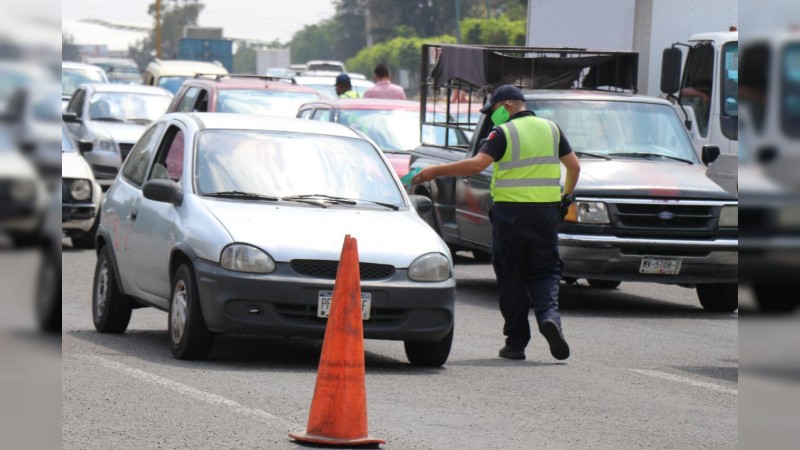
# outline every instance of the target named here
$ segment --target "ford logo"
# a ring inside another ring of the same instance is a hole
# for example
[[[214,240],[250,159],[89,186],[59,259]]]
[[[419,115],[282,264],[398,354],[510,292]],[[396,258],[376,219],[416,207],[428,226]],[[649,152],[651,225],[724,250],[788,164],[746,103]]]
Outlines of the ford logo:
[[[663,211],[658,214],[658,218],[662,220],[670,220],[674,218],[674,214],[668,211]]]

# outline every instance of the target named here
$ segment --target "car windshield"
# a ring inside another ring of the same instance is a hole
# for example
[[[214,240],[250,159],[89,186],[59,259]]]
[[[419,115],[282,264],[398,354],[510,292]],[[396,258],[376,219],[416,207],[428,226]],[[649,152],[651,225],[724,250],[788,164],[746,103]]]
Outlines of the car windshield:
[[[171,97],[164,95],[155,95],[130,92],[102,92],[92,95],[89,110],[91,120],[102,120],[119,121],[140,122],[144,124],[150,123],[165,113],[171,101]]]
[[[87,83],[105,83],[106,79],[103,73],[100,69],[94,69],[90,68],[86,69],[63,68],[62,71],[62,95],[66,95],[71,96],[80,84]]]
[[[218,91],[217,112],[239,113],[288,117],[295,117],[299,106],[306,102],[315,100],[319,98],[318,94],[306,92],[284,91],[269,89],[246,90],[242,89],[222,89]]]
[[[564,133],[574,151],[617,156],[651,154],[662,155],[666,158],[679,158],[693,162],[697,161],[696,154],[679,118],[669,105],[619,101],[572,100],[527,101],[527,108],[535,112],[537,116],[555,121]]]
[[[342,110],[339,117],[339,122],[364,133],[372,139],[382,150],[395,151],[406,151],[414,149],[420,145],[420,133],[419,112],[411,110]],[[445,145],[445,127],[425,126],[425,142],[434,142],[438,145]],[[461,130],[450,129],[449,143],[453,145],[467,145],[467,139]],[[444,115],[437,114],[435,120],[439,122],[444,121]]]
[[[200,195],[224,192],[244,192],[264,196],[281,198],[302,195],[318,194],[372,202],[388,203],[400,207],[404,206],[403,198],[390,169],[373,146],[365,141],[357,139],[299,133],[228,130],[207,130],[199,133],[196,146],[195,185]]]
[[[51,92],[51,93],[34,99],[31,106],[31,111],[34,121],[41,122],[60,123],[62,119],[62,102],[60,97],[55,93]]]
[[[169,91],[173,94],[176,94],[185,80],[195,78],[191,76],[163,76],[158,79],[158,86]]]

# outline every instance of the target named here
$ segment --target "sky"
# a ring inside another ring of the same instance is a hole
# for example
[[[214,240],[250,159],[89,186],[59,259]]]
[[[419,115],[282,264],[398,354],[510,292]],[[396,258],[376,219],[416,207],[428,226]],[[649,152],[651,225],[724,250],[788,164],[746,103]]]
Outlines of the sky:
[[[199,26],[222,27],[226,37],[257,39],[267,41],[278,39],[284,43],[291,39],[292,35],[304,27],[332,17],[334,13],[334,6],[332,0],[201,0],[205,7],[199,18]],[[152,26],[153,20],[147,13],[148,5],[155,0],[62,0],[62,19],[67,22],[90,18],[148,26]]]

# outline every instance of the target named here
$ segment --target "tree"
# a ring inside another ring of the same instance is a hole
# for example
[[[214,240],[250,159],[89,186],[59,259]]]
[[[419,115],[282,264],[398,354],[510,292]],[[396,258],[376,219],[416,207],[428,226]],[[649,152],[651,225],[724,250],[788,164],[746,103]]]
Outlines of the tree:
[[[197,25],[198,18],[205,6],[199,0],[161,0],[161,7],[162,59],[174,59],[178,57],[179,51],[179,41],[182,37],[184,27],[190,25]],[[144,69],[149,62],[155,57],[156,41],[155,25],[146,38],[139,41],[133,46],[129,47],[129,55],[136,62],[140,69]],[[156,14],[156,2],[148,5],[148,12],[155,20]]]
[[[512,45],[521,46],[525,44],[526,30],[526,20],[513,21],[504,16],[499,17],[490,19],[476,18],[470,18],[462,21],[462,43],[467,44],[504,45]]]

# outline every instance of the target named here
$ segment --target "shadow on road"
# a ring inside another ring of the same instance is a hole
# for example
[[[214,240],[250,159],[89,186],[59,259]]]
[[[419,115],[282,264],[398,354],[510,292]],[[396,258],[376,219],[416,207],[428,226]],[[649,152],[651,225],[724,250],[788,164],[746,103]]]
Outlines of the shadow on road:
[[[720,366],[672,366],[676,369],[710,378],[711,378],[738,383],[738,366],[728,366],[724,367]]]

